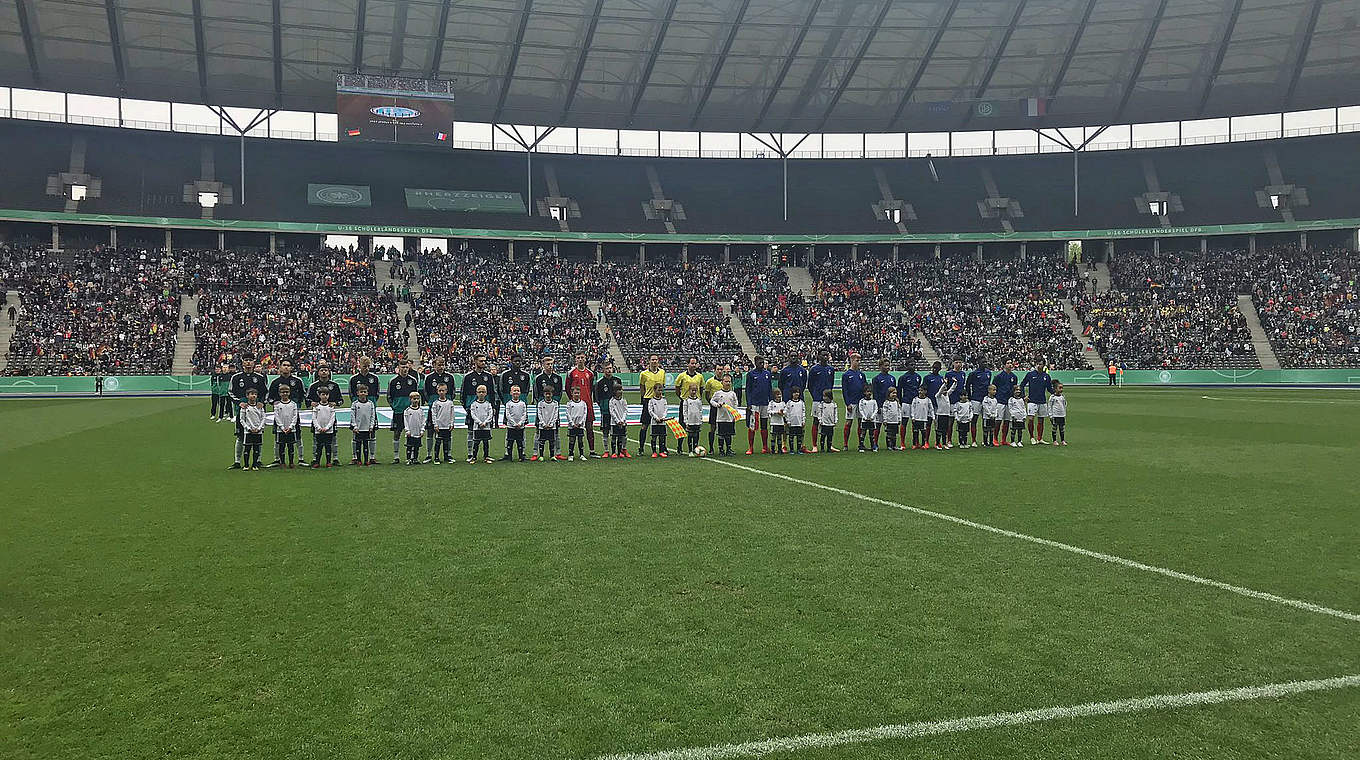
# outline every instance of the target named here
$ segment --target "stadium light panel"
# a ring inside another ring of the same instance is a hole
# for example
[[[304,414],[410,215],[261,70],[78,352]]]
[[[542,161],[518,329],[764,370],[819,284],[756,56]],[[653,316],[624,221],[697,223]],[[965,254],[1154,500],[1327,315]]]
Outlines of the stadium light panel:
[[[889,221],[895,224],[901,223],[902,215],[901,209],[896,207],[887,209],[887,214]]]
[[[218,203],[218,193],[214,192],[198,192],[198,203],[203,208],[214,208]]]
[[[1149,210],[1152,215],[1159,216],[1165,216],[1167,213],[1167,201],[1163,200],[1150,200],[1148,203]]]
[[[87,197],[88,187],[83,184],[73,184],[68,187],[68,197],[74,201],[79,201],[83,200]]]

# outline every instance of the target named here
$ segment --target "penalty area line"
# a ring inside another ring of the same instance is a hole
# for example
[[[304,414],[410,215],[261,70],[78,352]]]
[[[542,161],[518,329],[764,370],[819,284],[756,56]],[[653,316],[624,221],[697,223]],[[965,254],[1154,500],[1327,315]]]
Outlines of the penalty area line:
[[[762,756],[774,753],[841,746],[887,740],[899,740],[1085,717],[1125,714],[1236,702],[1274,699],[1303,693],[1327,691],[1360,686],[1360,674],[1323,679],[1286,682],[1230,689],[1161,695],[1005,713],[998,713],[946,720],[906,723],[826,733],[808,734],[740,743],[644,752],[611,754],[597,760],[714,760]]]
[[[1056,549],[1121,566],[1213,588],[1243,596],[1360,623],[1360,614],[1340,610],[1300,600],[1292,599],[1166,568],[1155,566],[1113,555],[1086,549],[1077,546],[1013,531],[951,515],[895,502],[811,481],[712,458],[706,458],[712,463],[841,495],[871,503],[877,504],[987,532]]]

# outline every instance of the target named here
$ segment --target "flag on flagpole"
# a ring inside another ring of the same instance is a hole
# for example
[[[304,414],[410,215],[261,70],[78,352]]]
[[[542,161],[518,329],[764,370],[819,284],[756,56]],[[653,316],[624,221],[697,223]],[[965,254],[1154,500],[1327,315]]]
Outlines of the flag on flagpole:
[[[667,427],[677,440],[683,439],[687,437],[687,432],[677,419],[671,418],[664,421]]]

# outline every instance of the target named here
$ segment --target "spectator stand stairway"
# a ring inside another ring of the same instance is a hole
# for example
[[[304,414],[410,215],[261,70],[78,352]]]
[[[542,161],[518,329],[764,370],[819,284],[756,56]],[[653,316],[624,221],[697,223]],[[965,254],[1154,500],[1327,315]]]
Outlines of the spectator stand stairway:
[[[418,366],[421,358],[418,337],[419,331],[414,323],[414,316],[410,303],[398,297],[396,301],[397,321],[398,328],[405,330],[407,345],[407,357]],[[391,277],[391,262],[375,261],[373,268],[375,284],[380,293],[390,287],[399,294],[405,283]],[[414,281],[411,285],[411,292],[414,297],[423,292],[423,286],[417,269]],[[410,267],[417,267],[415,263],[407,262]],[[408,329],[408,319],[412,320]]]
[[[733,310],[731,301],[721,301],[719,305],[724,315],[728,317],[730,329],[744,355],[749,359],[755,356],[757,352],[753,343],[747,331]],[[802,270],[805,274],[807,270]]]
[[[177,323],[175,350],[172,362],[171,373],[175,375],[188,375],[193,374],[194,368],[193,362],[197,349],[197,336],[195,327],[185,330],[185,320],[186,316],[192,319],[196,326],[198,318],[197,297],[187,294],[180,294],[180,313]]]
[[[1280,369],[1281,366],[1268,339],[1267,335],[1261,324],[1254,302],[1251,295],[1239,294],[1237,300],[1238,310],[1242,315],[1251,333],[1253,347],[1262,369]]]
[[[20,294],[16,289],[7,292],[4,304],[0,308],[0,375],[8,368],[10,343],[19,322],[23,318]],[[10,307],[16,308],[17,317],[15,323],[10,322],[8,315]]]
[[[606,320],[602,316],[602,303],[597,300],[589,300],[585,303],[595,321],[596,328],[602,340],[607,343],[610,358],[619,371],[624,371],[628,366],[624,355]]]
[[[1108,264],[1103,262],[1095,263],[1095,268],[1093,272],[1092,279],[1095,285],[1095,293],[1103,293],[1111,290],[1111,278]]]
[[[913,328],[910,335],[919,342],[921,357],[921,364],[916,368],[920,371],[922,367],[930,367],[936,362],[941,361],[938,353],[930,342],[927,336],[919,330]],[[893,307],[893,311],[899,314],[905,314],[905,311],[900,303]]]
[[[1083,355],[1089,368],[1095,371],[1106,366],[1098,351],[1084,333],[1084,324],[1076,312],[1070,299],[1063,297],[1062,302],[1064,311],[1068,318],[1073,336],[1083,348]]]
[[[810,271],[805,267],[784,267],[782,268],[788,279],[788,287],[794,293],[809,297],[814,296],[815,286]]]

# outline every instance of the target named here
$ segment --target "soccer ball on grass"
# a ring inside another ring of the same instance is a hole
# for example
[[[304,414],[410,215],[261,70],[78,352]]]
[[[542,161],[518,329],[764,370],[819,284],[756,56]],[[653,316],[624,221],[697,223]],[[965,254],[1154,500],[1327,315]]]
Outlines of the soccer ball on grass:
[[[693,452],[694,455],[698,457],[703,457],[706,455],[707,451],[705,447],[701,445],[696,447]]]

